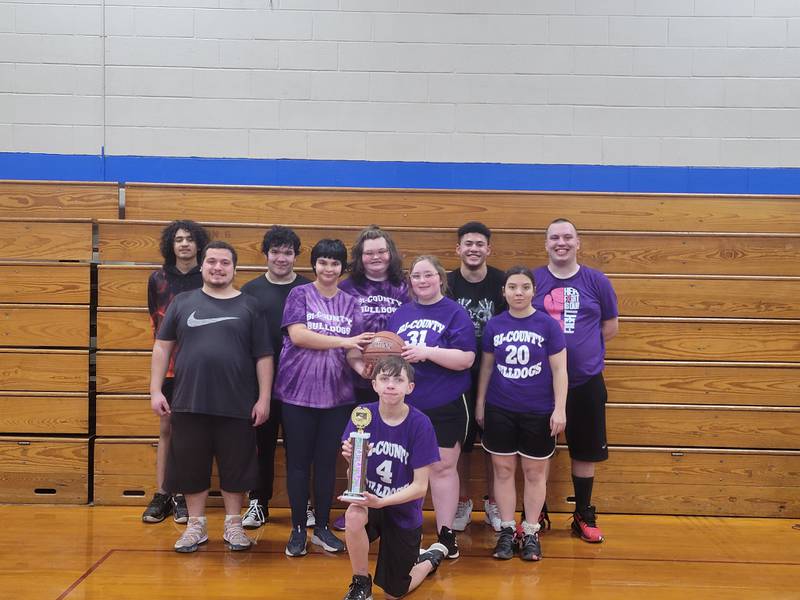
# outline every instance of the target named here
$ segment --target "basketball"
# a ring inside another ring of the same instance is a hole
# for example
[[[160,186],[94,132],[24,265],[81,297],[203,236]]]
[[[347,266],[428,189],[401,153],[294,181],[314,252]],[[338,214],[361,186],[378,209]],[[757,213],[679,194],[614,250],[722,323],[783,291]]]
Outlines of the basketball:
[[[373,366],[382,358],[388,356],[400,356],[404,343],[403,339],[394,333],[389,331],[381,331],[376,333],[374,337],[364,350],[363,357],[366,363]]]

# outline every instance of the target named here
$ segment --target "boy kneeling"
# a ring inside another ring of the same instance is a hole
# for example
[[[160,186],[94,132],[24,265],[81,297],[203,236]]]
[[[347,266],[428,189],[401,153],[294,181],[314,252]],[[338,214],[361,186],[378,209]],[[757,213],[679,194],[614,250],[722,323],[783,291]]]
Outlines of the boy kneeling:
[[[405,398],[413,389],[414,370],[403,358],[391,356],[379,360],[374,368],[372,383],[380,402],[363,405],[372,413],[372,421],[363,430],[370,434],[370,448],[366,471],[367,489],[362,500],[341,496],[340,500],[351,503],[346,512],[346,540],[353,573],[352,583],[344,600],[370,600],[372,596],[372,579],[369,573],[368,554],[370,542],[380,537],[375,583],[384,589],[387,598],[398,598],[413,590],[429,575],[434,573],[447,554],[447,547],[437,542],[420,555],[423,522],[422,504],[428,488],[429,466],[440,460],[437,442],[432,424],[426,415],[405,403]],[[356,428],[351,421],[343,434],[342,455],[350,462],[352,455],[352,443],[348,437]]]

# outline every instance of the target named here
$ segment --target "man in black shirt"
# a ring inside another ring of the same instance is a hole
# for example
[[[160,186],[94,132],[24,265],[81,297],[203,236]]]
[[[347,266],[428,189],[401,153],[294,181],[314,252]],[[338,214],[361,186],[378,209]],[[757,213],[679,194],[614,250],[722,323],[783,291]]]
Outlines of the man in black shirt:
[[[300,285],[310,283],[310,280],[294,271],[295,262],[300,251],[301,241],[292,229],[280,226],[274,226],[263,235],[262,250],[267,262],[267,272],[242,286],[241,291],[257,300],[259,308],[266,316],[274,352],[275,372],[277,372],[283,336],[281,328],[282,317],[286,299],[291,289]],[[257,428],[259,474],[257,487],[250,491],[250,504],[243,517],[243,527],[254,530],[267,522],[269,517],[269,509],[268,504],[272,497],[274,477],[274,462],[279,428],[281,421],[281,402],[273,398],[269,418],[262,426]]]
[[[186,530],[173,547],[179,552],[193,552],[208,539],[205,512],[206,501],[209,492],[212,462],[216,458],[226,515],[223,538],[230,550],[247,550],[253,542],[244,534],[240,514],[242,494],[255,486],[257,471],[255,428],[268,419],[273,375],[272,349],[265,317],[254,299],[237,291],[232,285],[237,257],[234,248],[221,240],[206,245],[201,259],[202,289],[177,295],[169,307],[159,329],[153,350],[150,389],[152,409],[159,415],[171,414],[172,436],[167,458],[165,486],[168,492],[184,492],[189,514]],[[175,384],[172,404],[168,404],[161,387],[175,345],[181,346],[175,362]]]
[[[504,273],[498,269],[487,265],[486,261],[491,252],[491,231],[485,224],[473,221],[465,224],[459,228],[456,252],[461,261],[460,267],[448,273],[448,295],[459,303],[467,310],[474,325],[477,343],[476,358],[471,370],[472,386],[470,397],[470,420],[467,436],[464,442],[458,466],[461,488],[457,511],[452,528],[462,532],[470,521],[473,502],[468,496],[467,485],[471,461],[471,454],[478,432],[478,427],[474,420],[474,411],[481,355],[481,341],[483,330],[489,319],[503,311],[506,307],[502,291],[504,280]],[[487,522],[498,532],[501,521],[492,494],[493,474],[488,457],[485,462],[488,493],[484,500]]]

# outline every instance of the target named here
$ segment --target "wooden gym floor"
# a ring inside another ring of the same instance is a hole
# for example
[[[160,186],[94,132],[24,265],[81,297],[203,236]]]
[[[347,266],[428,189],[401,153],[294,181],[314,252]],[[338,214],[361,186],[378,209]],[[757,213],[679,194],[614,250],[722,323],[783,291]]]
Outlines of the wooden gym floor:
[[[538,597],[553,600],[571,598],[630,599],[698,598],[703,600],[745,598],[749,600],[800,598],[800,527],[796,520],[774,519],[600,515],[607,540],[601,545],[589,545],[569,535],[567,514],[553,514],[553,529],[542,536],[544,559],[540,564],[524,563],[518,558],[503,563],[487,556],[495,538],[483,521],[473,522],[460,537],[462,558],[447,562],[412,595],[412,599],[528,599]],[[210,542],[195,555],[180,555],[170,550],[182,527],[169,520],[152,526],[140,523],[141,508],[31,505],[0,505],[0,597],[12,599],[114,599],[221,599],[230,600],[275,598],[342,599],[351,578],[348,557],[329,555],[312,546],[308,557],[290,560],[282,553],[288,533],[288,510],[276,509],[269,524],[250,534],[259,541],[251,552],[230,553],[221,542],[222,510],[209,511]],[[432,513],[426,513],[425,544],[433,541]],[[384,598],[379,588],[374,588],[375,599]]]

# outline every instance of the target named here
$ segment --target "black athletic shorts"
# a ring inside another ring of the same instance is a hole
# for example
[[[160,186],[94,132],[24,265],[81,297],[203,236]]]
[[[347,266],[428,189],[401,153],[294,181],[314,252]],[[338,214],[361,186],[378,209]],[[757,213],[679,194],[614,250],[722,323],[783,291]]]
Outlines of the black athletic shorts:
[[[566,416],[567,420],[565,433],[571,459],[588,462],[601,462],[608,459],[605,407],[607,399],[607,392],[602,373],[596,375],[582,385],[569,389],[566,404]]]
[[[228,492],[244,492],[256,487],[258,483],[258,471],[255,429],[249,419],[244,419],[191,413],[173,412],[171,416],[172,433],[166,463],[165,490],[171,493],[193,494],[210,489],[213,458],[216,458],[221,489]]]
[[[462,394],[452,402],[432,409],[421,411],[428,416],[433,425],[437,440],[438,448],[453,448],[457,443],[463,446],[466,438],[469,418],[467,405],[466,394]]]
[[[369,508],[366,529],[370,542],[380,538],[375,576],[373,581],[387,593],[395,597],[400,597],[407,593],[411,582],[410,572],[418,559],[422,535],[422,528],[410,529],[404,529],[396,526],[386,515],[384,509]]]
[[[487,405],[485,409],[484,431],[482,439],[482,444],[485,450],[491,454],[500,455],[518,455],[532,459],[548,459],[553,455],[556,445],[556,438],[550,434],[550,414],[522,413],[509,411],[497,406]]]
[[[470,389],[466,396],[467,400],[468,418],[468,427],[465,439],[462,448],[462,452],[469,453],[473,450],[475,443],[480,433],[482,436],[482,430],[475,420],[475,406],[477,395],[478,371],[471,371],[472,384]]]

